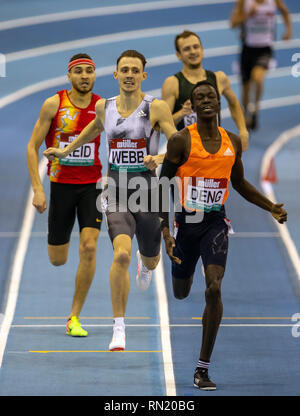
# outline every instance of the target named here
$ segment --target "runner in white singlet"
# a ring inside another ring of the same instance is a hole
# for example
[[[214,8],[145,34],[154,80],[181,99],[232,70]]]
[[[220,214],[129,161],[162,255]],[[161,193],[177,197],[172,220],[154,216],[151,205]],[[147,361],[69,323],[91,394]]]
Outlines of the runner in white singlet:
[[[111,351],[125,350],[125,328],[124,319],[129,291],[130,282],[128,270],[131,259],[132,243],[132,237],[136,235],[139,248],[137,282],[140,289],[145,290],[149,285],[151,277],[151,272],[158,264],[160,257],[160,245],[161,233],[158,212],[151,212],[149,205],[149,196],[157,193],[157,187],[155,169],[164,160],[164,155],[157,155],[160,129],[168,139],[177,131],[168,104],[147,95],[141,91],[141,83],[147,78],[147,74],[144,70],[146,60],[144,56],[135,50],[129,50],[122,53],[117,62],[117,67],[113,77],[119,81],[120,95],[106,100],[102,98],[96,106],[96,117],[78,137],[63,150],[50,148],[43,153],[49,158],[57,157],[62,158],[77,148],[90,141],[102,131],[106,131],[108,156],[107,188],[106,215],[109,234],[112,241],[114,253],[113,261],[110,271],[110,282],[114,323],[113,337],[109,345]]]
[[[241,27],[242,31],[241,37],[242,41],[242,49],[240,63],[240,68],[242,84],[242,102],[248,129],[255,130],[258,126],[258,119],[259,105],[263,90],[265,76],[270,65],[270,61],[273,54],[273,44],[275,37],[276,14],[277,8],[282,15],[286,28],[286,30],[283,36],[283,40],[289,40],[292,35],[292,28],[289,11],[282,0],[237,0],[231,19],[231,24],[232,28]]]

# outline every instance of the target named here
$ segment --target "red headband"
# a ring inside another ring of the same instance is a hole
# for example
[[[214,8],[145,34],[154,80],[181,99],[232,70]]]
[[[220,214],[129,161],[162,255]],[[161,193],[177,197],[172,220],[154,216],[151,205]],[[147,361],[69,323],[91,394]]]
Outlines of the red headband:
[[[89,65],[93,66],[95,70],[95,63],[90,59],[84,58],[80,58],[75,60],[74,60],[69,63],[68,66],[68,70],[69,72],[71,68],[76,65],[83,65],[81,64]]]

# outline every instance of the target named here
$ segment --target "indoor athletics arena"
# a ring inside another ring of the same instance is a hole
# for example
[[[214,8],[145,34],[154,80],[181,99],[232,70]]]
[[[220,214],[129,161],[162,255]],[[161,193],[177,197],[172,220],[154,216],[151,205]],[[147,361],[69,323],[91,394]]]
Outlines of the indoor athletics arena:
[[[288,215],[287,223],[280,224],[267,212],[243,199],[230,185],[225,210],[235,232],[229,235],[229,250],[222,286],[223,315],[211,359],[209,374],[218,387],[212,392],[193,387],[193,374],[199,358],[202,335],[202,317],[205,306],[205,280],[199,259],[189,297],[180,300],[173,297],[171,263],[162,240],[160,262],[154,271],[149,289],[141,292],[136,283],[137,259],[137,241],[134,237],[129,272],[131,283],[125,318],[126,330],[126,349],[116,352],[109,351],[113,322],[109,275],[114,253],[104,220],[97,244],[97,262],[95,276],[80,315],[80,324],[89,332],[87,337],[66,336],[66,323],[71,307],[79,256],[79,229],[76,221],[71,237],[67,263],[57,268],[49,262],[47,246],[49,197],[50,187],[43,142],[39,150],[39,170],[47,201],[47,209],[41,215],[32,205],[33,194],[26,159],[27,145],[44,101],[58,91],[72,88],[67,78],[69,58],[78,53],[86,53],[92,57],[96,66],[96,80],[92,91],[105,99],[119,94],[119,84],[113,76],[118,56],[125,50],[134,49],[146,56],[148,77],[142,84],[142,91],[160,99],[164,80],[182,69],[174,48],[174,37],[186,29],[199,35],[204,49],[203,68],[226,73],[236,96],[241,103],[241,82],[238,65],[241,47],[240,30],[230,28],[230,18],[235,4],[234,0],[106,0],[72,1],[2,0],[0,7],[0,107],[1,142],[0,187],[0,396],[97,396],[108,402],[106,410],[113,410],[113,396],[129,402],[133,396],[166,399],[183,397],[185,401],[198,400],[205,396],[300,396],[300,178],[299,171],[300,149],[300,0],[285,0],[293,27],[292,39],[282,41],[285,25],[281,14],[277,10],[273,60],[265,78],[257,130],[249,130],[249,147],[242,156],[246,179],[274,203],[283,203]],[[237,134],[238,130],[231,116],[226,98],[221,96],[221,126]],[[99,154],[105,176],[107,168],[106,136],[102,132]],[[166,137],[161,133],[159,152],[166,152]]]

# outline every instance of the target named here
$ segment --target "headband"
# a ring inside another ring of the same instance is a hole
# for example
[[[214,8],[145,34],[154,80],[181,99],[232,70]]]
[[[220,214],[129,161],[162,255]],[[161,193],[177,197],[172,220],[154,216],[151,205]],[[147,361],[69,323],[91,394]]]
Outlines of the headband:
[[[68,71],[70,71],[70,70],[73,66],[85,64],[86,65],[90,65],[94,67],[95,70],[95,62],[94,64],[93,60],[86,58],[81,58],[74,60],[70,62],[69,61],[68,67]]]

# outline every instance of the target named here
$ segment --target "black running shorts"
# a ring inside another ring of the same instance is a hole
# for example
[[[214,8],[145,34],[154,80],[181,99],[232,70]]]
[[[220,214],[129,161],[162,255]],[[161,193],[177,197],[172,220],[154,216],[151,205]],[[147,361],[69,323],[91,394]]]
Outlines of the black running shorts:
[[[200,256],[205,270],[208,265],[219,265],[225,268],[226,264],[228,249],[228,226],[225,222],[223,213],[214,213],[206,214],[203,221],[198,223],[186,223],[185,216],[181,213],[177,213],[175,218],[176,220],[176,231],[175,246],[172,253],[181,260],[181,265],[172,261],[172,275],[176,278],[188,279],[193,275]]]
[[[244,45],[242,50],[241,57],[241,61],[240,63],[241,67],[241,71],[242,83],[247,83],[250,79],[252,69],[256,66],[260,66],[268,70],[269,62],[272,56],[272,49],[269,47],[255,48]]]
[[[96,183],[88,184],[67,184],[50,182],[50,202],[48,220],[48,244],[53,245],[61,245],[69,242],[71,233],[77,216],[80,231],[86,227],[100,229],[102,221],[102,212],[97,211],[96,201],[102,190],[96,188]]]

